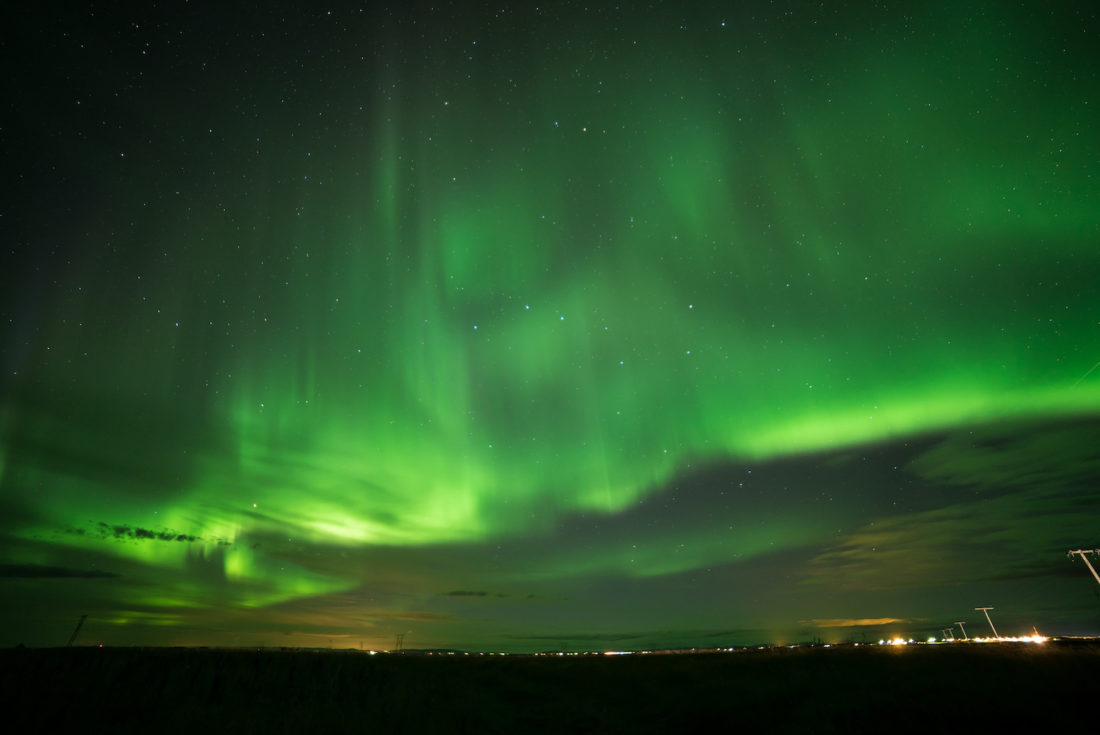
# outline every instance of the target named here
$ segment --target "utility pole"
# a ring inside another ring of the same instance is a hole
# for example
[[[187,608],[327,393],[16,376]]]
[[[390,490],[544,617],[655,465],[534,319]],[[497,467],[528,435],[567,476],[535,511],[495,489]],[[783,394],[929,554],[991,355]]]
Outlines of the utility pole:
[[[955,624],[960,626],[960,630],[962,631],[964,642],[969,640],[964,627],[964,622],[955,621]]]
[[[67,647],[71,647],[82,627],[87,616],[86,614],[81,615],[77,625],[67,643]]]
[[[1072,550],[1067,552],[1067,556],[1071,558],[1075,555],[1080,556],[1098,583],[1100,583],[1100,576],[1088,559],[1086,555],[1093,554],[1100,554],[1100,549],[1080,549],[1078,550]]]
[[[992,623],[989,615],[988,611],[996,608],[991,607],[979,607],[974,609],[976,611],[980,610],[983,611],[985,615],[996,638],[1000,638],[1000,637]]]

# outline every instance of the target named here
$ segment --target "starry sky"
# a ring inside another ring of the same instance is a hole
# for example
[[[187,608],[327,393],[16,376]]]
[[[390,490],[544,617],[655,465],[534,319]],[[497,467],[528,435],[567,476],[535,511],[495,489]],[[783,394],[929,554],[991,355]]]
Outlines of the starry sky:
[[[1096,9],[1079,2],[985,3],[398,3],[395,7],[163,2],[153,7],[6,7],[0,223],[0,588],[0,645],[61,645],[84,613],[83,644],[362,646],[446,647],[516,651],[722,645],[934,634],[989,604],[1002,632],[1100,633],[1100,588],[1067,549],[1100,547],[1100,60]]]

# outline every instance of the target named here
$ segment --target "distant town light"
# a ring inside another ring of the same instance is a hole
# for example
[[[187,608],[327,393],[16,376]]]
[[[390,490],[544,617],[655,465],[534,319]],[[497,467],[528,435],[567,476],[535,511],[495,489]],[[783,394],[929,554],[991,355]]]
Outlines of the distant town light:
[[[1011,637],[978,637],[970,639],[978,643],[1000,643],[1007,642],[1030,643],[1040,644],[1046,642],[1049,638],[1036,634],[1031,636]]]

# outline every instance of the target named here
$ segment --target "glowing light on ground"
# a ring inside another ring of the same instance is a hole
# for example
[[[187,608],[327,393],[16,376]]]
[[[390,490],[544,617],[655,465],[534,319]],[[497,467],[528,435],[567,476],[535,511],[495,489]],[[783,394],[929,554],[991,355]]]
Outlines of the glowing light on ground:
[[[1047,642],[1049,638],[1037,634],[1029,636],[1009,637],[1004,636],[998,637],[977,637],[970,639],[977,643],[1028,643],[1039,644]]]

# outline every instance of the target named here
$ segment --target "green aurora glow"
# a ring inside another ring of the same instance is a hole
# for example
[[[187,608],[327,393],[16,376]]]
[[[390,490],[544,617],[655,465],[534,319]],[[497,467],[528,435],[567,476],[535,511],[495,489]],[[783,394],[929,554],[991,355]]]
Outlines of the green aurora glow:
[[[59,643],[67,619],[92,610],[102,641],[297,643],[326,639],[379,646],[411,628],[425,645],[540,647],[539,638],[607,641],[626,630],[648,644],[697,643],[732,627],[731,640],[788,636],[826,619],[955,620],[994,588],[1031,564],[1026,620],[1096,630],[1080,569],[1048,584],[1044,555],[1094,543],[1097,417],[1100,410],[1100,187],[1095,14],[1071,3],[1008,9],[996,3],[939,3],[903,15],[879,10],[658,5],[650,9],[253,13],[181,9],[12,19],[28,69],[7,104],[4,230],[3,370],[0,394],[1,561],[13,568],[107,569],[111,577],[11,574],[2,582],[28,611],[5,616],[11,635]],[[1063,613],[1032,604],[1056,584]],[[738,583],[709,593],[712,569]]]

